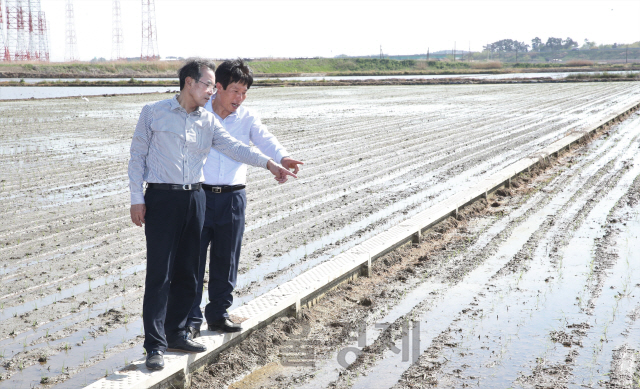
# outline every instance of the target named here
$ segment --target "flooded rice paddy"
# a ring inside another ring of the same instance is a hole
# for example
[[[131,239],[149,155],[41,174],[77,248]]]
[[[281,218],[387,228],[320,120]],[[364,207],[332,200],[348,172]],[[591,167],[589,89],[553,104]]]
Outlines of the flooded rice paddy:
[[[108,94],[127,94],[160,93],[166,92],[168,89],[177,91],[178,87],[146,86],[129,87],[117,86],[72,87],[66,86],[33,86],[33,84],[44,82],[68,82],[72,79],[48,78],[5,78],[0,80],[0,100],[25,99],[40,99],[65,97],[98,96]],[[398,80],[415,79],[419,80],[432,79],[467,79],[490,80],[543,78],[554,79],[565,78],[570,75],[593,75],[600,74],[604,72],[546,72],[542,73],[515,73],[493,74],[460,74],[438,75],[394,75],[372,76],[334,76],[318,75],[291,77],[279,77],[273,78],[285,81],[352,81],[375,80]],[[83,78],[79,81],[91,82],[102,81],[118,82],[131,80],[130,78]],[[177,79],[165,78],[134,78],[138,81],[152,82],[157,81],[173,81],[177,83]],[[636,75],[639,71],[610,71],[606,74],[615,75]],[[2,82],[22,82],[24,86],[2,86]]]
[[[311,368],[300,368],[282,379],[282,385],[316,387],[414,387],[479,385],[486,387],[532,386],[550,379],[566,384],[593,385],[612,379],[609,373],[619,358],[637,362],[640,303],[638,267],[638,213],[633,206],[638,184],[640,118],[635,114],[561,167],[527,198],[470,229],[468,244],[444,258],[434,257],[417,275],[394,286],[399,291],[388,308],[375,305],[364,319],[363,340],[346,341],[330,350]],[[264,170],[249,169],[247,223],[236,304],[241,304],[340,252],[450,196],[457,191],[572,132],[590,129],[599,121],[640,100],[640,83],[600,83],[594,84],[411,86],[316,88],[263,88],[252,90],[245,104],[259,110],[265,122],[294,156],[306,162],[298,179],[277,186]],[[75,388],[121,368],[142,355],[141,314],[145,256],[144,231],[130,223],[127,181],[128,146],[142,105],[171,95],[149,95],[11,102],[0,103],[0,172],[2,225],[0,231],[0,388],[27,388],[40,385]],[[336,361],[344,346],[360,352],[347,355],[348,369]],[[407,342],[403,352],[381,346],[391,340],[400,345]],[[549,377],[549,368],[566,373]]]
[[[417,245],[379,261],[374,278],[349,283],[309,311],[303,320],[284,322],[285,341],[277,338],[277,330],[260,332],[239,353],[225,352],[213,367],[195,376],[196,388],[210,388],[233,381],[232,388],[459,388],[631,388],[639,385],[640,256],[637,250],[640,240],[640,113],[636,113],[587,146],[563,156],[552,166],[514,182],[516,190],[502,190],[481,207],[492,210],[478,217],[461,216],[452,229],[437,229]],[[245,376],[221,373],[237,367],[242,353],[246,359],[257,356],[276,361]],[[274,340],[274,355],[248,352],[265,338]],[[313,346],[314,356],[305,355],[304,346]],[[292,322],[303,329],[292,332]],[[268,375],[262,371],[270,366]]]

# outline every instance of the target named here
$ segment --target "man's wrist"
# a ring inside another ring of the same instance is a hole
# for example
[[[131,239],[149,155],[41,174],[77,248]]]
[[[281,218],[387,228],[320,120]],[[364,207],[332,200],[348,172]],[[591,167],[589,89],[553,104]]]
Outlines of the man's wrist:
[[[291,158],[291,157],[290,155],[286,155],[280,158],[280,164],[282,164],[282,160],[286,158]]]

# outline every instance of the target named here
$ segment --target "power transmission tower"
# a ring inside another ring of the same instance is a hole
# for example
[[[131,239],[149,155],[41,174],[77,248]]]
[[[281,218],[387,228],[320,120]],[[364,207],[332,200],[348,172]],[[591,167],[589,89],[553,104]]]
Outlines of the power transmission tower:
[[[155,10],[155,0],[142,0],[142,41],[141,60],[154,60],[159,59],[156,31]]]
[[[65,30],[65,61],[70,62],[74,62],[79,60],[75,27],[74,14],[73,4],[71,0],[67,0],[65,8],[66,29]]]
[[[18,61],[25,61],[29,59],[29,47],[28,12],[28,0],[17,0],[18,7],[17,14],[18,25],[17,34],[18,38],[17,43],[17,49],[14,58]]]
[[[27,55],[29,60],[39,60],[40,56],[39,49],[38,18],[40,11],[40,0],[28,0],[28,29],[29,33],[28,46],[28,51]]]
[[[50,58],[49,46],[48,41],[48,33],[46,21],[45,12],[40,11],[38,14],[37,26],[38,42],[38,46],[39,60],[45,62],[49,62]]]
[[[29,7],[28,0],[18,0],[18,18],[19,22],[18,35],[18,46],[15,58],[19,61],[25,61],[29,59],[29,24],[28,26]]]
[[[122,52],[123,38],[123,33],[121,19],[121,9],[119,0],[113,0],[112,25],[112,43],[111,60],[123,60]]]
[[[2,0],[0,0],[0,61],[10,61],[9,51],[4,38],[4,30],[3,15]]]
[[[13,61],[15,53],[17,49],[17,7],[16,0],[8,0],[5,2],[6,16],[6,26],[7,28],[5,46],[4,61]]]
[[[22,0],[10,0],[6,2],[7,22],[7,43],[9,60],[23,61],[28,59],[28,32],[27,28],[28,18],[27,20],[28,5],[26,1]]]

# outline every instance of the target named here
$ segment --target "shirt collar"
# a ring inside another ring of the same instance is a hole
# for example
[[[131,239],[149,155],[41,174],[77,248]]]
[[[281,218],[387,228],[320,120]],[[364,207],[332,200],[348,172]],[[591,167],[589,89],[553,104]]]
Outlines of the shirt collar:
[[[177,99],[177,98],[179,95],[180,94],[176,94],[169,102],[170,106],[170,109],[173,110],[182,109]]]
[[[176,94],[170,101],[170,109],[173,110],[181,110],[185,112],[187,111],[180,105],[180,104],[177,99],[178,95],[180,94]],[[191,113],[195,115],[199,116],[205,111],[203,107],[199,107]]]

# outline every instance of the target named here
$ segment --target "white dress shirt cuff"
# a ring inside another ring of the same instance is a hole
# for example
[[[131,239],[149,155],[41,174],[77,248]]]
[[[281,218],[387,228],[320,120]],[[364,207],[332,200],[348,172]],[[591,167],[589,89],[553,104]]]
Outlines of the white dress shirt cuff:
[[[286,157],[289,157],[289,152],[288,154],[286,150],[281,150],[276,153],[274,160],[281,164],[282,159]]]
[[[140,204],[145,204],[144,195],[143,193],[131,193],[131,205]]]

